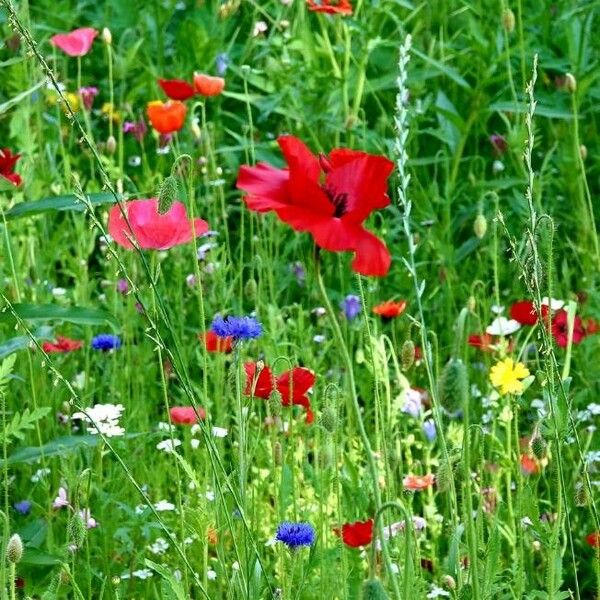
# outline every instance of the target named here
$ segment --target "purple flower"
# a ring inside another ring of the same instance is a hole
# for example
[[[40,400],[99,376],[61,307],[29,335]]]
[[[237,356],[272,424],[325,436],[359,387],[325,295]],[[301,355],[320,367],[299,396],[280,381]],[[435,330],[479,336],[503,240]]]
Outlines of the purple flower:
[[[433,419],[426,419],[423,424],[423,432],[428,441],[432,442],[436,439],[437,435],[435,423]]]
[[[70,504],[68,500],[67,490],[63,487],[59,487],[58,494],[54,500],[52,506],[55,510],[56,509],[64,507],[68,507]]]
[[[347,320],[351,321],[357,317],[360,313],[361,309],[361,302],[359,297],[351,294],[346,296],[344,300],[340,304],[340,306],[343,310]]]
[[[122,342],[118,335],[112,334],[99,334],[92,339],[91,345],[93,349],[98,350],[107,351],[117,349],[121,347]]]
[[[128,121],[124,122],[123,127],[123,133],[128,133],[132,134],[137,141],[141,143],[147,131],[147,127],[144,120],[140,119],[139,121],[135,122]]]
[[[263,331],[262,324],[253,317],[243,316],[244,317],[230,316],[224,318],[218,315],[213,319],[211,330],[220,337],[232,337],[235,341],[244,340],[248,340],[260,337]]]
[[[305,281],[306,275],[305,269],[301,262],[297,261],[290,266],[290,269],[296,278],[298,285],[303,286]]]
[[[303,546],[310,546],[315,542],[316,534],[312,525],[308,523],[302,523],[284,522],[279,525],[276,534],[275,539],[280,542],[286,544],[289,548],[294,550]]]
[[[99,91],[96,87],[80,87],[79,92],[85,109],[89,111],[92,108],[94,100]]]
[[[408,414],[414,418],[418,418],[421,412],[422,406],[422,399],[420,391],[410,388],[405,392],[404,403],[401,410],[404,413]]]
[[[503,135],[497,134],[493,134],[488,138],[496,155],[499,156],[505,153],[508,148],[508,144],[506,140]]]
[[[29,514],[30,510],[31,510],[32,504],[30,501],[26,500],[22,500],[22,501],[15,503],[13,506],[16,512],[20,514],[25,516]]]
[[[127,280],[125,279],[119,279],[117,282],[117,291],[122,294],[124,295],[128,293],[129,289],[129,285]]]

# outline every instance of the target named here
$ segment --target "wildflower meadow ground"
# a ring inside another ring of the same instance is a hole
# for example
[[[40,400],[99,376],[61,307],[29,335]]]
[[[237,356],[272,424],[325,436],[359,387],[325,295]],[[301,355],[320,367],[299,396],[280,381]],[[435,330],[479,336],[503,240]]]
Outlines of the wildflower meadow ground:
[[[593,0],[74,0],[0,0],[0,599],[212,600],[600,599],[600,289],[600,208],[600,4]]]

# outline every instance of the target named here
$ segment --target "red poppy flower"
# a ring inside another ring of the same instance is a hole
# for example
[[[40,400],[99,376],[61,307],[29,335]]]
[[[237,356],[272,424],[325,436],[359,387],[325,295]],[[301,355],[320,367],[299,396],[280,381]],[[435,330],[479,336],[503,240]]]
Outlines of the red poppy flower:
[[[98,33],[94,28],[80,28],[66,34],[58,34],[51,37],[50,43],[72,57],[78,57],[86,55],[90,50],[94,40]]]
[[[334,533],[342,538],[343,542],[348,546],[354,548],[366,546],[372,542],[373,536],[373,528],[374,522],[372,518],[365,521],[357,521],[353,523],[346,523],[340,528],[334,528]]]
[[[591,318],[589,318],[583,323],[586,335],[592,335],[600,331],[600,325],[598,322]]]
[[[249,209],[259,212],[275,211],[280,219],[297,231],[309,231],[318,247],[335,252],[350,251],[356,253],[351,268],[364,275],[383,276],[388,272],[391,261],[390,253],[384,243],[363,227],[364,222],[373,211],[388,206],[390,202],[387,192],[387,180],[393,169],[393,163],[384,157],[345,149],[334,149],[327,158],[324,154],[317,158],[299,139],[292,136],[283,136],[278,138],[279,145],[288,165],[288,169],[278,169],[262,162],[253,167],[246,165],[241,167],[236,186],[247,193],[244,200]]]
[[[600,548],[600,532],[593,532],[586,536],[586,542],[591,546],[595,548]]]
[[[564,310],[557,311],[552,319],[551,326],[551,333],[559,347],[566,347],[568,343],[568,313]],[[582,342],[586,335],[586,331],[583,326],[582,320],[579,316],[575,316],[574,320],[573,335],[573,344],[578,344]]]
[[[353,11],[352,5],[349,0],[307,0],[308,7],[310,11],[330,14],[351,15]]]
[[[205,410],[198,406],[197,413],[193,406],[186,406],[184,407],[172,407],[169,412],[171,421],[176,424],[181,425],[194,425],[200,420],[205,419]]]
[[[12,183],[13,185],[18,186],[22,183],[22,179],[20,175],[14,172],[15,165],[21,156],[20,154],[12,154],[11,150],[7,148],[0,149],[0,176]]]
[[[160,86],[168,97],[173,100],[184,101],[195,95],[194,87],[186,81],[178,79],[167,80],[163,79],[159,79],[158,82]]]
[[[521,470],[524,475],[533,475],[538,473],[540,469],[540,466],[537,460],[529,455],[523,454],[520,458],[520,466]]]
[[[273,391],[278,391],[281,396],[283,406],[297,405],[302,406],[306,409],[306,421],[309,425],[315,419],[310,407],[310,401],[307,394],[314,384],[316,379],[313,372],[305,368],[297,367],[278,376],[274,376],[269,367],[264,367],[256,376],[257,364],[249,362],[244,365],[246,380],[244,394],[268,400]]]
[[[187,110],[186,106],[181,102],[177,100],[170,100],[166,102],[154,101],[147,104],[147,115],[154,129],[164,135],[170,134],[180,130],[184,126]]]
[[[114,241],[123,247],[129,249],[134,248],[130,238],[135,238],[140,248],[147,249],[165,250],[191,241],[193,237],[197,237],[207,232],[209,228],[207,223],[201,219],[196,219],[192,222],[187,216],[185,207],[181,202],[175,201],[167,213],[161,215],[158,211],[158,199],[128,201],[124,206],[129,224],[125,221],[119,205],[113,206],[109,213],[108,230]]]
[[[83,342],[81,341],[70,339],[66,337],[60,336],[56,336],[56,342],[49,342],[47,341],[42,344],[42,349],[47,353],[65,353],[80,349],[83,345]]]
[[[217,96],[223,92],[225,85],[225,80],[222,78],[200,73],[194,73],[194,87],[197,94],[208,97]]]
[[[391,301],[387,301],[376,306],[372,309],[373,313],[381,317],[385,320],[390,320],[398,316],[403,313],[407,305],[406,301],[401,301],[397,302]]]
[[[481,334],[477,334],[469,335],[468,340],[468,344],[473,347],[478,348],[485,352],[490,352],[493,350],[491,346],[493,345],[494,339],[492,335],[485,333]]]
[[[425,489],[433,485],[435,478],[433,474],[428,474],[423,476],[414,475],[410,475],[406,476],[403,480],[403,485],[405,489],[413,491],[420,491]]]
[[[204,343],[205,347],[208,352],[214,353],[218,352],[229,353],[233,350],[233,339],[230,337],[221,337],[212,331],[210,330],[199,335],[199,337]]]

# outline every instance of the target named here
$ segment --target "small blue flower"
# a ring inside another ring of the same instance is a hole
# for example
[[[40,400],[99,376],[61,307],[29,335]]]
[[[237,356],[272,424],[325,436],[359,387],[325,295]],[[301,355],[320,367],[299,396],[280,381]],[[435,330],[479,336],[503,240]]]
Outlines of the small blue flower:
[[[216,57],[216,69],[217,75],[221,76],[225,75],[230,63],[230,59],[227,53],[219,53]]]
[[[276,540],[285,544],[292,549],[296,549],[302,546],[310,546],[315,542],[316,534],[313,526],[309,523],[303,523],[283,522],[278,527],[275,538]]]
[[[347,320],[351,321],[357,317],[360,313],[361,309],[361,302],[359,297],[351,294],[346,296],[344,300],[340,304],[340,306],[343,310]]]
[[[306,277],[306,272],[304,267],[301,262],[298,261],[290,265],[290,270],[294,275],[299,285],[302,286],[304,285]]]
[[[244,316],[244,317],[229,316],[224,318],[218,314],[212,321],[211,330],[220,337],[232,337],[235,341],[244,340],[248,340],[260,337],[263,331],[261,323],[253,317]]]
[[[25,516],[29,514],[30,510],[31,510],[32,504],[30,501],[26,500],[22,500],[22,501],[15,503],[13,506],[16,512],[20,514]]]
[[[93,338],[91,342],[92,349],[98,350],[107,351],[120,348],[122,343],[118,335],[110,334],[99,334]]]
[[[435,423],[433,419],[427,419],[423,424],[423,432],[427,440],[431,442],[435,440],[437,435]]]

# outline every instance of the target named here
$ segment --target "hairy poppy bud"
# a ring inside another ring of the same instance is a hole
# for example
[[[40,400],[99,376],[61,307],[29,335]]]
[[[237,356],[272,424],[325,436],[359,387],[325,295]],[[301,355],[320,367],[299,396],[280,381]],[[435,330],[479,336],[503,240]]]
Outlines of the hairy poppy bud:
[[[459,407],[463,407],[468,400],[468,376],[466,367],[461,359],[451,358],[445,366],[440,377],[439,387],[440,403],[448,410],[453,412]]]
[[[443,492],[448,490],[450,488],[453,475],[452,467],[448,460],[442,459],[440,462],[435,478],[436,485],[438,490]]]
[[[530,448],[533,455],[539,460],[543,459],[545,457],[547,449],[547,444],[545,440],[542,435],[537,431],[533,436],[530,441]]]
[[[193,118],[191,124],[191,130],[192,134],[196,140],[200,140],[201,138],[201,129],[199,125],[199,122],[197,118]]]
[[[112,45],[112,34],[109,28],[105,27],[104,27],[102,31],[102,38],[104,42],[108,45]]]
[[[325,406],[321,414],[320,422],[323,427],[328,433],[333,434],[337,426],[337,413],[335,409],[331,406]]]
[[[249,278],[244,287],[244,291],[245,295],[248,300],[254,300],[256,297],[258,288],[256,280],[253,278]]]
[[[110,135],[112,136],[109,136],[106,142],[106,150],[109,155],[114,155],[116,151],[117,146],[117,142],[114,136]]]
[[[362,600],[387,600],[388,596],[380,580],[376,579],[367,580],[363,583],[362,596]]]
[[[589,500],[588,489],[584,482],[578,481],[575,487],[575,502],[576,506],[582,507],[587,505]]]
[[[68,535],[69,543],[73,545],[78,548],[82,546],[84,542],[86,535],[86,530],[84,522],[82,518],[79,514],[74,514],[69,523],[68,530]]]
[[[272,451],[273,455],[273,461],[277,466],[281,466],[283,463],[283,455],[281,442],[278,440],[276,440],[273,445]]]
[[[456,587],[456,582],[454,578],[450,575],[445,575],[442,577],[442,581],[445,586],[453,591]]]
[[[158,210],[159,214],[166,214],[169,210],[175,200],[178,193],[178,184],[177,179],[172,175],[170,175],[164,179],[160,187],[158,198]]]
[[[466,306],[469,312],[473,313],[475,311],[476,307],[476,301],[475,297],[472,295],[468,298]]]
[[[321,449],[319,456],[319,466],[324,469],[332,466],[333,460],[333,449],[332,444],[330,440],[326,440],[324,444]]]
[[[476,218],[474,222],[473,229],[475,234],[478,239],[482,239],[485,235],[487,231],[487,221],[485,217],[482,213],[479,213]]]
[[[268,404],[271,415],[277,416],[281,414],[282,399],[281,395],[278,390],[273,390],[269,396]]]
[[[576,91],[577,87],[577,83],[576,79],[573,74],[569,73],[566,73],[565,78],[565,88],[569,93],[573,93]]]
[[[19,563],[21,559],[23,554],[23,543],[21,537],[17,534],[13,534],[9,540],[7,544],[6,551],[6,558],[10,563],[14,564]]]
[[[402,370],[407,371],[414,364],[416,352],[415,345],[411,339],[407,339],[403,343],[400,354]]]
[[[502,24],[504,28],[508,33],[512,33],[515,28],[515,16],[513,11],[509,7],[503,11],[502,16]]]

